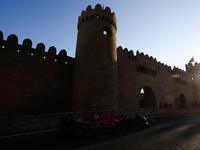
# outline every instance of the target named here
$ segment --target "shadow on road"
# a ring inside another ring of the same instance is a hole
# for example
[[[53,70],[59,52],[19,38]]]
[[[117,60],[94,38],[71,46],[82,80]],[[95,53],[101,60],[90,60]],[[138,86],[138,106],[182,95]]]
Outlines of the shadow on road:
[[[182,116],[154,117],[156,124],[151,126],[144,130],[133,129],[131,130],[126,129],[124,130],[111,133],[105,133],[94,135],[88,135],[80,139],[75,139],[68,135],[68,136],[59,131],[56,131],[40,133],[15,137],[0,139],[1,149],[18,149],[16,148],[25,149],[38,149],[36,150],[45,149],[51,150],[56,149],[81,149],[84,147],[89,147],[93,145],[102,145],[99,143],[112,143],[116,142],[127,143],[137,144],[141,144],[145,143],[151,145],[153,143],[149,141],[158,142],[157,146],[164,146],[158,143],[167,144],[167,140],[171,140],[170,142],[174,143],[179,144],[187,138],[194,136],[200,133],[200,128],[198,128],[200,121],[200,116],[192,116]],[[175,139],[178,141],[172,141]]]

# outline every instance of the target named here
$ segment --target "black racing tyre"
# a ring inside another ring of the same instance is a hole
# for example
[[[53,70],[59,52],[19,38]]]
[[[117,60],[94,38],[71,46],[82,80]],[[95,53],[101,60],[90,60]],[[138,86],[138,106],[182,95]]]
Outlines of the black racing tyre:
[[[76,138],[82,137],[86,134],[86,130],[85,126],[81,123],[76,123],[72,125],[72,136]]]
[[[146,125],[146,118],[142,116],[139,116],[139,115],[135,117],[135,123],[136,127],[140,129],[144,129]]]

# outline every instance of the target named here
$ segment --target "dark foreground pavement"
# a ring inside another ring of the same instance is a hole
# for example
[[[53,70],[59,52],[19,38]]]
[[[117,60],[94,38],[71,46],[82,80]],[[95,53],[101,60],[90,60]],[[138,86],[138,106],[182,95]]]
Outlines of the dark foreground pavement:
[[[57,130],[46,132],[24,135],[9,137],[0,137],[0,150],[19,149],[24,150],[22,149],[30,150],[34,149],[41,150],[41,149],[46,150],[68,150],[70,149],[91,150],[140,150],[144,149],[151,150],[189,150],[191,149],[196,150],[200,149],[200,116],[196,115],[188,115],[184,116],[178,116],[154,117],[156,124],[151,126],[144,130],[126,130],[120,131],[113,133],[106,133],[98,135],[93,135],[87,136],[81,139],[73,139],[70,137],[63,134]]]

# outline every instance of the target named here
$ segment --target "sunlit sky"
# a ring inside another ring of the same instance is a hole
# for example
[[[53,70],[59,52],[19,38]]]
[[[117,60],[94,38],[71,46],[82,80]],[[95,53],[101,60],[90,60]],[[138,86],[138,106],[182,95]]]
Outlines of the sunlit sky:
[[[137,50],[155,58],[162,63],[185,70],[185,66],[194,55],[195,62],[200,62],[200,5],[200,0],[122,0],[44,0],[0,0],[0,30],[3,32],[5,41],[9,35],[14,34],[18,36],[19,44],[22,44],[23,40],[27,38],[31,39],[34,49],[38,43],[43,42],[47,52],[50,46],[55,46],[58,54],[60,50],[65,49],[68,56],[75,57],[75,53],[77,36],[77,24],[78,18],[81,14],[82,10],[85,10],[89,4],[94,8],[96,4],[99,4],[110,7],[112,12],[116,12],[117,24],[117,46],[121,46],[133,51],[135,55]]]

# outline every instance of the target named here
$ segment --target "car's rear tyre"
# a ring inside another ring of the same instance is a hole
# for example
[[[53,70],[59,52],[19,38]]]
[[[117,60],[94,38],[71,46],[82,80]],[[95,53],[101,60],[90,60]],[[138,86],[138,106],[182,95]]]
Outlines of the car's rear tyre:
[[[76,123],[72,125],[72,136],[76,138],[78,138],[84,136],[86,134],[86,130],[84,125],[80,123]]]

